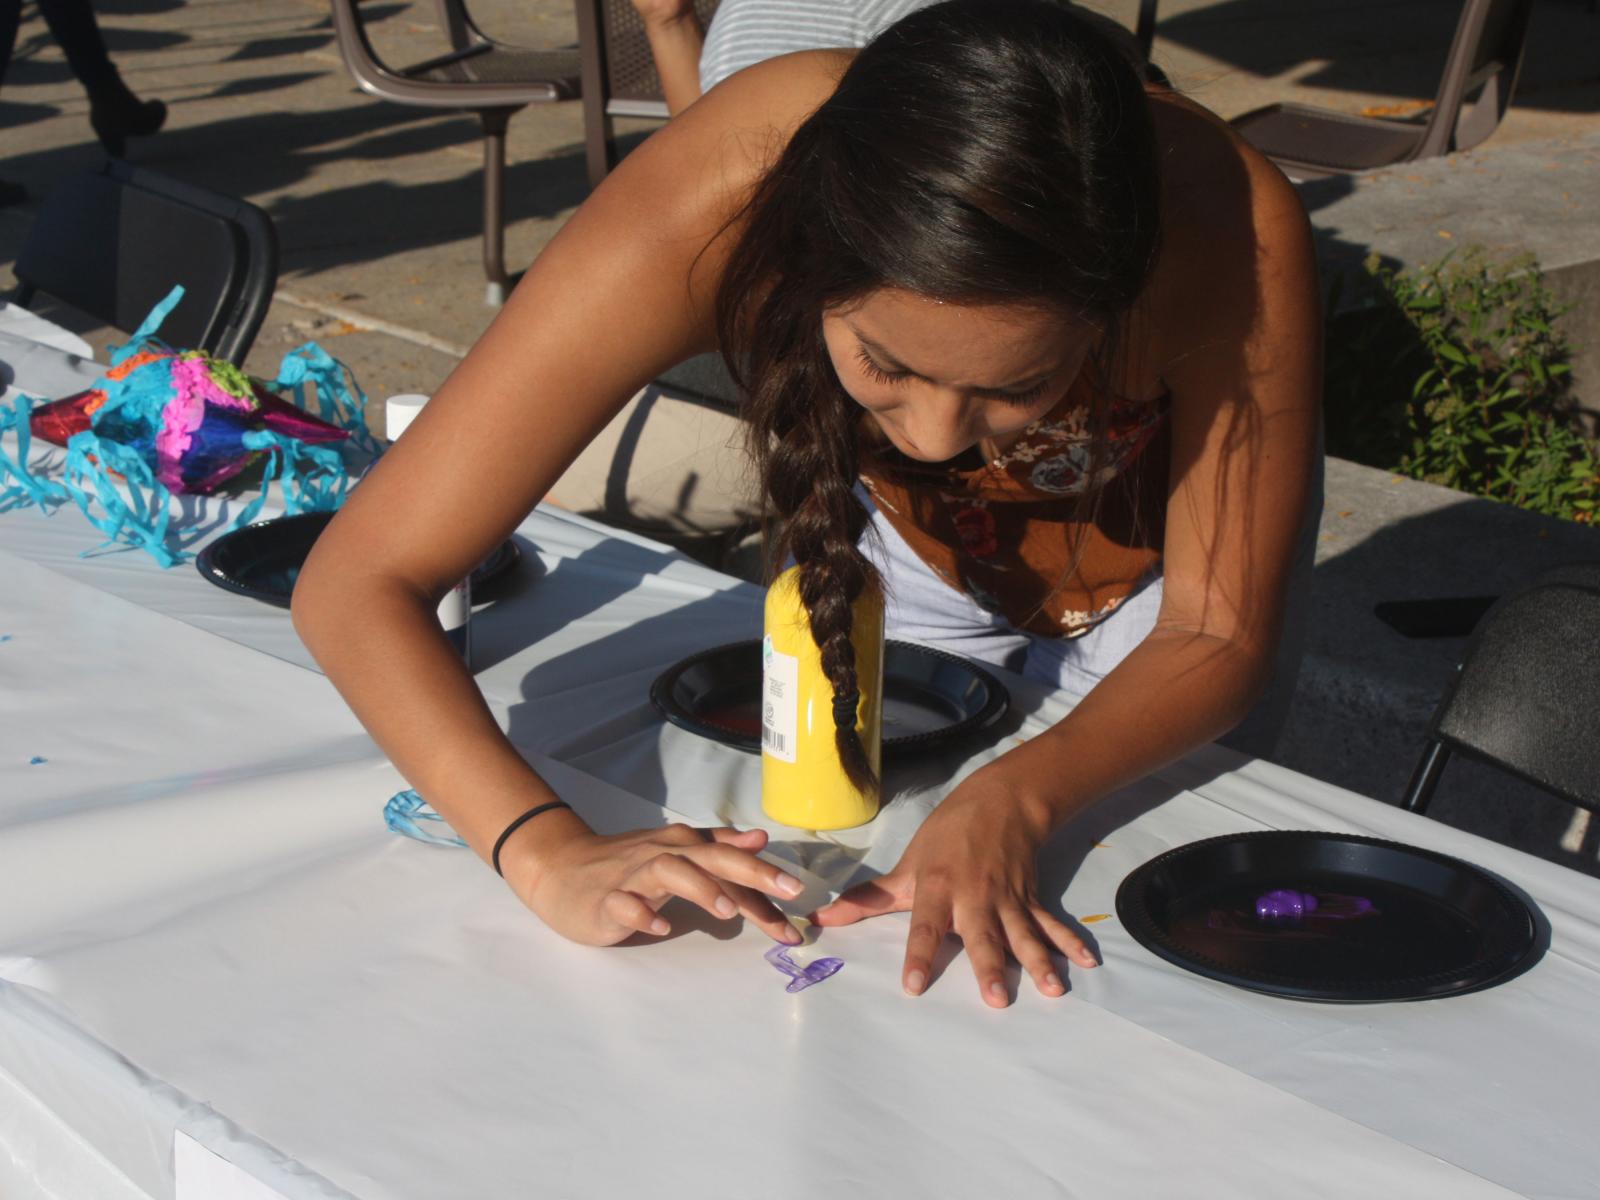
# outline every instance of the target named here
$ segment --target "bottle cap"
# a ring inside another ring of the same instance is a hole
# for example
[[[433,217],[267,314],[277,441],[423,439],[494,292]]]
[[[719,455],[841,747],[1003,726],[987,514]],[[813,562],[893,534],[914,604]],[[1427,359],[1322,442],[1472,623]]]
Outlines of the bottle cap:
[[[385,405],[385,431],[387,439],[391,442],[396,441],[420,412],[430,397],[423,394],[399,394],[388,398]]]

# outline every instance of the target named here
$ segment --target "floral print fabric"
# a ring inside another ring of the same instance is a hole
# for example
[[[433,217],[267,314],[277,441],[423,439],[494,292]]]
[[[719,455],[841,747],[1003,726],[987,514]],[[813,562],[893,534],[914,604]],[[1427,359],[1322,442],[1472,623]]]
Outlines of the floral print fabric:
[[[986,462],[976,450],[948,463],[924,464],[901,455],[876,431],[863,435],[861,478],[881,513],[937,575],[1019,629],[1047,637],[1079,637],[1105,618],[1159,566],[1168,477],[1167,398],[1151,402],[1112,398],[1098,437],[1091,415],[1102,401],[1086,380],[1080,380],[1053,411],[1026,428],[1003,452]]]

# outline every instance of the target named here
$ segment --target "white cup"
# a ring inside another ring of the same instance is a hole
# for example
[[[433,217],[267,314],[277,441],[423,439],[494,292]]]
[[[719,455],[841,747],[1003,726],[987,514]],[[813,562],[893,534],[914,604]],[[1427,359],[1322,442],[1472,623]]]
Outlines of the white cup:
[[[385,405],[385,431],[388,442],[395,442],[420,412],[429,399],[428,395],[418,394],[398,394],[388,398]]]

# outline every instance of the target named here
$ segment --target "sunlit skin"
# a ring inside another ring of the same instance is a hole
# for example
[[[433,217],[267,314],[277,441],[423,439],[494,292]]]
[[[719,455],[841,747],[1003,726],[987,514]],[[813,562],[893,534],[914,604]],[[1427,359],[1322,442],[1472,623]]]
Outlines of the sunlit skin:
[[[821,329],[833,365],[843,389],[865,408],[891,443],[910,458],[931,462],[946,461],[977,445],[993,452],[1051,410],[1084,367],[1099,331],[1094,326],[1049,309],[1016,305],[951,303],[897,289],[878,289],[847,307],[825,313]]]
[[[1162,164],[1162,251],[1122,345],[1133,350],[1114,390],[1133,399],[1167,398],[1170,451],[1161,608],[1154,629],[1062,720],[965,776],[928,815],[894,867],[813,913],[822,927],[905,913],[904,991],[917,996],[934,983],[946,934],[960,937],[982,1002],[1000,1008],[1012,1001],[1012,959],[1045,998],[1067,994],[1063,970],[1092,968],[1096,956],[1038,887],[1036,857],[1051,832],[1104,796],[1224,732],[1249,710],[1271,670],[1282,594],[1304,510],[1317,437],[1321,326],[1314,245],[1300,200],[1283,176],[1220,121],[1181,96],[1157,90],[1149,96]],[[488,331],[321,535],[294,592],[294,623],[326,673],[399,769],[485,861],[508,823],[557,795],[510,742],[434,616],[438,599],[508,536],[637,390],[689,356],[718,349],[715,292],[744,201],[786,138],[830,94],[850,60],[848,52],[815,51],[776,58],[732,75],[626,157],[540,255]],[[1100,331],[1070,314],[1038,307],[962,303],[884,290],[819,316],[840,382],[905,453],[939,461],[986,442],[995,450],[1052,407],[1081,371]],[[719,921],[746,920],[778,942],[798,939],[772,899],[794,899],[801,885],[761,857],[766,833],[674,825],[601,835],[572,810],[557,809],[518,826],[499,856],[508,887],[554,931],[593,946],[668,934],[688,903]]]

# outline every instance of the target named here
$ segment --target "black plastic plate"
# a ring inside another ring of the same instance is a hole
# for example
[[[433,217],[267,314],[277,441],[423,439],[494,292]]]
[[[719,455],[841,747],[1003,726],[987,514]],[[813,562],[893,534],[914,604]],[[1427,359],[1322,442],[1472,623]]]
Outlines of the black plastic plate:
[[[1255,991],[1301,1000],[1354,1003],[1428,999],[1486,988],[1519,972],[1536,950],[1536,925],[1526,902],[1480,868],[1429,850],[1357,835],[1295,831],[1265,831],[1212,838],[1172,849],[1134,870],[1118,889],[1117,916],[1135,939],[1163,959],[1210,979]],[[1295,921],[1257,917],[1256,899],[1281,888],[1318,896],[1318,910]]]
[[[1004,715],[1010,702],[1007,690],[993,675],[961,656],[908,643],[889,641],[885,647],[883,751],[888,756],[939,748],[992,725]],[[761,641],[748,640],[703,651],[674,665],[656,679],[650,691],[652,703],[670,723],[706,738],[753,753],[760,750]]]
[[[216,586],[281,608],[288,608],[296,578],[313,545],[335,514],[319,512],[288,516],[251,524],[219,537],[199,552],[195,563],[201,575]],[[474,589],[490,583],[519,561],[521,552],[514,540],[507,540],[472,575]]]

